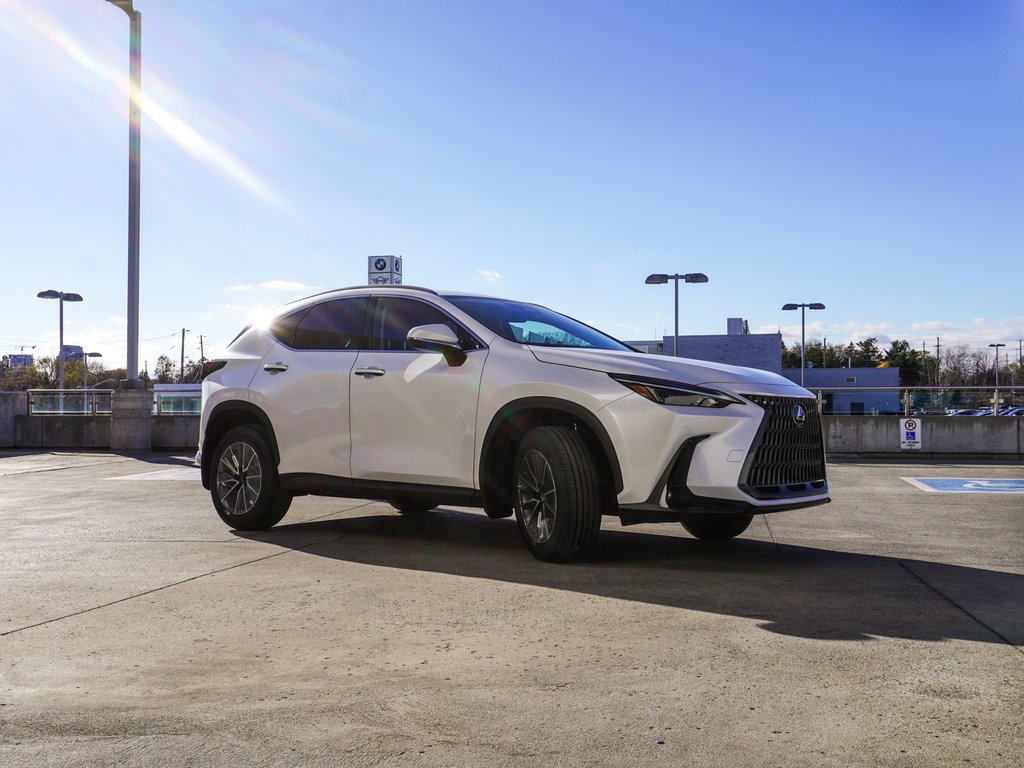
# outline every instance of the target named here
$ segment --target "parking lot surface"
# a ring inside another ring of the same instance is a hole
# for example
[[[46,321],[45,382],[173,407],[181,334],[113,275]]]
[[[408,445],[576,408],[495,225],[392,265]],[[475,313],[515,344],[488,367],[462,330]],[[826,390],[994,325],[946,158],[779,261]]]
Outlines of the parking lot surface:
[[[834,501],[828,506],[761,517],[736,541],[713,545],[693,539],[677,524],[624,527],[607,518],[595,553],[581,564],[553,565],[537,561],[524,549],[512,520],[489,520],[479,511],[447,507],[420,517],[403,517],[384,503],[300,497],[279,527],[263,533],[235,534],[220,522],[189,458],[159,454],[129,455],[0,451],[0,764],[7,766],[624,766],[1020,766],[1024,747],[1024,493],[933,493],[901,478],[1024,479],[1021,465],[834,463],[828,466]]]

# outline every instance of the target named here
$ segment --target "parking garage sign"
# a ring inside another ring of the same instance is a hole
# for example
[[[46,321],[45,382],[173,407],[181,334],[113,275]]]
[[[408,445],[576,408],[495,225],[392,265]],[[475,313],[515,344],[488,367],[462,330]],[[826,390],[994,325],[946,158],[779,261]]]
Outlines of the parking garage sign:
[[[900,420],[901,430],[901,450],[918,450],[922,449],[921,432],[922,425],[920,418],[905,418]]]

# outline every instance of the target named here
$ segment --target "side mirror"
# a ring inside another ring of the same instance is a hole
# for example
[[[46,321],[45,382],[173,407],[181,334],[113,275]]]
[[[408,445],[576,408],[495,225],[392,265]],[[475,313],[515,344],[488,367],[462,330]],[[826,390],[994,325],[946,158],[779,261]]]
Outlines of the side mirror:
[[[455,367],[461,366],[466,361],[466,354],[462,349],[457,336],[453,330],[444,324],[430,324],[412,328],[407,335],[407,340],[411,348],[422,351],[442,353],[450,366]]]

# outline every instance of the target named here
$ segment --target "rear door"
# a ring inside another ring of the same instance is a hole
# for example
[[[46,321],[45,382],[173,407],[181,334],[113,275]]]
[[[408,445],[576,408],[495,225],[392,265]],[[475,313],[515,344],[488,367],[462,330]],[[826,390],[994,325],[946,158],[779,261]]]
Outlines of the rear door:
[[[250,387],[250,396],[271,418],[281,456],[280,473],[309,473],[339,477],[350,477],[350,375],[362,345],[364,316],[369,303],[368,295],[329,300],[280,319],[271,330],[277,342],[264,358]]]
[[[352,477],[360,479],[471,488],[475,486],[474,457],[476,418],[480,380],[488,352],[484,345],[448,314],[427,301],[411,297],[378,297],[373,300],[367,349],[360,352],[351,376]],[[441,353],[410,350],[405,338],[412,327],[438,323],[447,325],[457,333],[468,356],[461,366],[450,366]]]

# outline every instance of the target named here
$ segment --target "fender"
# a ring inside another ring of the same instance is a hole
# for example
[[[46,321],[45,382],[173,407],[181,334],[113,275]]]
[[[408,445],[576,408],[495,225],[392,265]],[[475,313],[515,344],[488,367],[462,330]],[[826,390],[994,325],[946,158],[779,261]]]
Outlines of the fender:
[[[240,411],[254,418],[264,430],[268,438],[276,467],[280,462],[280,454],[275,434],[270,419],[262,409],[248,401],[240,400],[227,400],[215,406],[211,411],[203,438],[201,449],[202,456],[201,473],[203,487],[209,489],[212,454],[216,446],[206,446],[211,425],[215,425],[227,412],[236,412]]]
[[[481,449],[480,462],[478,469],[480,488],[485,487],[483,474],[485,459],[488,455],[495,435],[500,425],[517,412],[533,410],[548,410],[561,412],[571,416],[586,425],[596,437],[605,455],[611,470],[615,493],[620,493],[623,488],[623,480],[620,466],[614,446],[604,426],[591,411],[574,402],[557,398],[539,396],[522,398],[508,402],[499,408],[492,419],[485,434]]]

